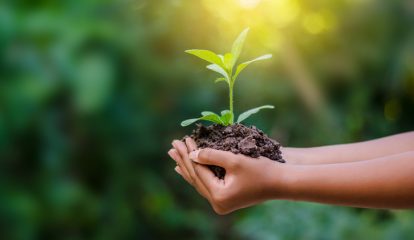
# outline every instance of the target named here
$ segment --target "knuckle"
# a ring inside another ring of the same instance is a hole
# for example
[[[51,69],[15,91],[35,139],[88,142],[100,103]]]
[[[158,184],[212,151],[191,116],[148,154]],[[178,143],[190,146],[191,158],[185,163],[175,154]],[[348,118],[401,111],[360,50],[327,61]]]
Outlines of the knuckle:
[[[201,149],[199,152],[199,158],[210,160],[211,152],[212,150],[208,148],[204,149]]]

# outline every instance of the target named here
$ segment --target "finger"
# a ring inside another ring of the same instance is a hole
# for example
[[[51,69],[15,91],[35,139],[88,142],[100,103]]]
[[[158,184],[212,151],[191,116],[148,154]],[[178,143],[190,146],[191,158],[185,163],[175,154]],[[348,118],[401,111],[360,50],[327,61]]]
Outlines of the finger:
[[[210,201],[210,194],[204,185],[202,185],[200,180],[198,180],[199,184],[196,185],[195,188],[199,194],[203,196],[205,198]],[[187,178],[182,172],[181,168],[178,166],[177,165],[174,169],[177,173],[183,177],[187,182],[191,184]]]
[[[187,147],[188,151],[191,152],[197,150],[197,146],[195,142],[192,138],[187,137],[185,140]]]
[[[189,154],[189,157],[191,160],[200,164],[211,165],[219,166],[225,168],[229,168],[233,165],[236,160],[237,156],[234,154],[230,152],[207,148],[205,149],[201,149],[194,151]]]
[[[183,161],[183,163],[189,174],[192,180],[194,181],[196,175],[195,174],[194,168],[193,166],[193,162],[189,159],[187,146],[181,141],[175,140],[173,143],[174,148],[177,150],[181,157]]]
[[[176,149],[171,149],[168,153],[173,160],[176,161],[177,165],[180,166],[181,172],[182,172],[182,176],[192,185],[193,185],[193,182],[190,176],[190,175],[184,165],[184,163],[180,155],[177,151]]]
[[[171,160],[172,158],[175,162],[177,166],[179,164],[174,153],[172,153],[176,150],[173,148],[171,149],[166,153],[171,157]]]
[[[205,198],[210,202],[211,202],[211,194],[209,190],[207,188],[203,183],[201,179],[196,175],[194,182],[195,182],[195,187],[196,189],[199,193],[201,195]]]
[[[175,162],[177,166],[179,164],[175,158],[176,153],[175,155],[174,152],[175,151],[177,151],[173,148],[171,148],[167,153]]]
[[[224,180],[221,180],[215,176],[213,172],[205,165],[195,163],[195,171],[198,178],[207,189],[207,190],[210,193],[214,192],[221,183]]]
[[[180,175],[180,176],[184,178],[184,180],[186,180],[188,182],[181,169],[179,166],[175,166],[174,171]]]
[[[186,171],[184,167],[183,169],[179,166],[181,165],[182,167],[182,160],[180,156],[176,150],[175,149],[171,149],[168,153],[171,157],[172,158],[176,161],[178,169],[180,171],[180,175],[188,182],[192,185],[194,185],[193,184],[189,175]]]
[[[210,198],[210,194],[206,188],[202,183],[196,174],[194,168],[193,164],[194,164],[188,157],[187,148],[185,144],[183,142],[179,141],[174,141],[173,144],[181,158],[184,165],[189,173],[192,182],[193,182],[192,186],[193,185],[199,193],[209,200]]]
[[[191,186],[192,184],[188,178],[184,175],[180,167],[178,166],[177,165],[174,169],[180,176],[184,178],[184,180],[190,184]]]
[[[181,163],[181,160],[177,151],[178,150],[176,150],[173,148],[168,151],[168,155],[174,160],[177,166],[181,165],[179,164],[183,165]]]

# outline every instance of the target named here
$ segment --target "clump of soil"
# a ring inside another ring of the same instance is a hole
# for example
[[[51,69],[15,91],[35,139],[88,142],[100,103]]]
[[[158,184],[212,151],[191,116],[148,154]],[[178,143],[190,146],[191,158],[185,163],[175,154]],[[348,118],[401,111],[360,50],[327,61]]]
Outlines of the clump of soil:
[[[215,124],[208,126],[204,126],[198,123],[190,136],[194,140],[199,148],[211,148],[226,151],[230,151],[236,154],[240,153],[250,157],[256,158],[263,156],[279,162],[284,163],[285,161],[282,157],[280,149],[281,144],[270,138],[259,129],[254,126],[248,127],[241,124],[235,124],[228,126],[224,126]],[[215,175],[221,179],[223,179],[225,174],[225,169],[217,166],[209,166]]]

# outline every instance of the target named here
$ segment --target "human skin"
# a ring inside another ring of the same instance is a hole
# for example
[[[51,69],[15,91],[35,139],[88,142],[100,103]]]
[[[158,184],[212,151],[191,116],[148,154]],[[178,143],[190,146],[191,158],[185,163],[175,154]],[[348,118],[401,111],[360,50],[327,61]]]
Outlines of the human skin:
[[[320,164],[335,163],[359,161],[378,158],[410,151],[414,151],[414,132],[407,132],[373,140],[362,142],[327,146],[308,148],[282,148],[283,156],[289,163],[300,164]]]
[[[282,164],[264,157],[252,158],[239,154],[211,149],[197,149],[193,140],[188,137],[184,143],[178,140],[172,141],[173,148],[168,153],[177,163],[175,170],[203,196],[209,201],[216,213],[224,214],[268,200],[279,199],[315,202],[367,208],[391,208],[395,209],[414,208],[414,132],[410,132],[370,141],[358,143],[311,148],[282,148],[283,157],[287,160],[287,164]],[[221,166],[227,170],[224,179],[218,179],[206,165],[212,165]]]

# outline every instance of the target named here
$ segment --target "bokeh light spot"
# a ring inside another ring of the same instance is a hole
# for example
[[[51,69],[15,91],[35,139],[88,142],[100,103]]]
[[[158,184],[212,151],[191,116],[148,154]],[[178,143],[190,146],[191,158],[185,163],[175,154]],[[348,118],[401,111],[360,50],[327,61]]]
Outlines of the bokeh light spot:
[[[326,20],[325,19],[322,14],[318,13],[314,13],[306,15],[303,21],[303,26],[309,33],[314,34],[318,34],[325,30],[327,26]]]
[[[239,3],[242,8],[251,9],[256,7],[261,1],[262,0],[238,0]]]
[[[300,6],[298,2],[296,1],[292,1],[282,0],[276,2],[274,8],[275,6],[275,11],[276,11],[273,17],[275,22],[279,27],[283,27],[290,23],[294,21],[299,14],[300,12]]]

